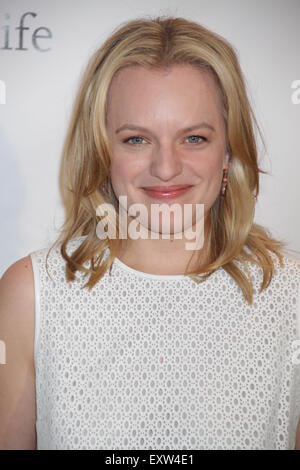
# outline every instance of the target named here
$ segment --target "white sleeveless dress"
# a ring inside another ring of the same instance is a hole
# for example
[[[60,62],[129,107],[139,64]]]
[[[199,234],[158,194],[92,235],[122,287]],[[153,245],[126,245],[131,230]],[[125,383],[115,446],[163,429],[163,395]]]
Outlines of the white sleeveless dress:
[[[201,285],[182,275],[155,275],[136,271],[117,259],[112,267],[90,292],[81,288],[88,279],[76,272],[76,282],[67,283],[65,279],[65,263],[56,244],[48,259],[49,278],[44,264],[49,247],[30,253],[33,265],[35,292],[35,325],[34,360],[36,375],[37,449],[238,449],[293,449],[300,412],[300,261],[284,255],[285,266],[281,269],[275,254],[276,272],[269,287],[258,296],[263,270],[252,264],[248,264],[254,284],[254,303],[249,307],[236,283],[221,267]],[[68,244],[68,253],[76,248],[83,237],[78,237]]]

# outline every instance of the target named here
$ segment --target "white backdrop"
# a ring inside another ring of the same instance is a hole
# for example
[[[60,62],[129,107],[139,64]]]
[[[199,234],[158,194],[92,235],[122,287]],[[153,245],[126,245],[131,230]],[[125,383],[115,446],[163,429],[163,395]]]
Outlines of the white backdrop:
[[[0,276],[14,261],[55,240],[63,215],[58,188],[58,173],[62,145],[80,75],[84,69],[91,54],[121,22],[146,15],[170,14],[194,20],[222,35],[229,40],[236,50],[247,81],[249,95],[267,143],[267,155],[261,155],[259,165],[272,175],[261,176],[261,187],[254,220],[270,229],[273,235],[287,241],[290,248],[300,251],[300,154],[299,146],[300,99],[292,101],[293,82],[300,79],[300,0],[184,0],[143,0],[43,0],[0,0],[0,198],[1,220],[0,243]],[[25,14],[23,37],[23,50],[19,50],[21,16]]]

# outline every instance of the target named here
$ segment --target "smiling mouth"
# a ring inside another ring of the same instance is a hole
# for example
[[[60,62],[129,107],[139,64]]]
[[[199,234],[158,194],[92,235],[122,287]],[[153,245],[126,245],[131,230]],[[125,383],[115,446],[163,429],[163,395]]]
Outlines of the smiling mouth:
[[[145,193],[149,196],[155,199],[166,199],[175,198],[180,196],[186,193],[189,189],[193,187],[194,186],[171,186],[169,187],[148,187],[142,188]]]

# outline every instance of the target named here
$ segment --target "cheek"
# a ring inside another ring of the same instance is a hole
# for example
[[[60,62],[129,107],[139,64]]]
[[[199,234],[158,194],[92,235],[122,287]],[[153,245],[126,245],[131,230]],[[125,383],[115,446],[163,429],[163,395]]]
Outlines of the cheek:
[[[207,170],[207,178],[211,183],[213,185],[219,185],[220,182],[222,178],[222,165],[219,163],[209,167]]]
[[[218,159],[219,160],[213,159],[207,159],[206,161],[202,161],[193,166],[193,170],[197,175],[198,173],[199,177],[205,181],[209,181],[210,182],[214,181],[218,182],[219,180],[222,176],[222,161]]]
[[[121,151],[117,158],[114,154],[112,159],[110,172],[112,180],[117,184],[133,184],[134,186],[136,180],[140,175],[146,171],[147,165],[146,160],[141,160],[140,156],[126,155],[126,153],[121,154]]]
[[[222,173],[223,163],[221,158],[216,158],[216,155],[211,158],[204,159],[195,166],[194,165],[193,171],[198,175],[199,183],[199,190],[201,193],[201,198],[204,198],[207,205],[210,207],[214,201],[218,196],[219,192],[221,188],[223,172]]]
[[[128,176],[129,170],[129,166],[127,160],[128,159],[118,157],[117,159],[114,155],[111,163],[111,167],[110,170],[112,178],[118,178],[116,177],[126,179]]]
[[[135,180],[136,176],[136,171],[134,165],[129,165],[128,160],[122,159],[117,159],[112,162],[110,171],[112,184],[116,195],[125,194],[127,193],[127,189],[128,185],[133,184]]]
[[[125,170],[127,169],[122,166],[119,162],[114,159],[112,162],[110,170],[110,176],[112,185],[116,196],[118,196],[123,192],[122,189],[123,185],[122,182],[127,180],[126,179],[126,175]]]

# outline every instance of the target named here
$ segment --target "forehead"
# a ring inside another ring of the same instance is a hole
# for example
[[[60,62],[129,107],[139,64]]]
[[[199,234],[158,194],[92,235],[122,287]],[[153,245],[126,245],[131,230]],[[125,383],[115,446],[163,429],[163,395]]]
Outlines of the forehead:
[[[118,71],[113,78],[109,87],[108,100],[108,114],[115,122],[125,118],[134,120],[139,117],[168,119],[171,115],[178,118],[181,114],[183,119],[201,117],[217,120],[221,112],[219,92],[216,82],[211,72],[197,69],[195,66],[183,64],[175,64],[167,70],[157,69],[150,69],[140,66],[128,66]]]

